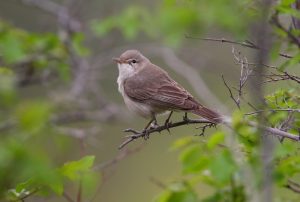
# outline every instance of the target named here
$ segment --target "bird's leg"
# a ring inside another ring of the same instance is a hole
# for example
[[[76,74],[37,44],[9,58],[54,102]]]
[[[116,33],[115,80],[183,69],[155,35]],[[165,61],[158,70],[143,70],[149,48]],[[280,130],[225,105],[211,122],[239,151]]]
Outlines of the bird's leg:
[[[143,131],[147,130],[152,123],[152,122],[156,120],[155,117],[152,117],[151,119],[144,128]]]
[[[164,124],[168,132],[170,133],[169,126],[170,122],[171,124],[170,119],[173,113],[173,112],[172,110],[169,114],[167,119],[166,119]]]
[[[183,120],[186,121],[190,120],[189,119],[187,115],[187,113],[186,111],[184,117],[183,115]]]
[[[157,128],[159,126],[157,122],[155,114],[152,114],[153,119],[152,117],[153,121],[151,124],[150,128]]]

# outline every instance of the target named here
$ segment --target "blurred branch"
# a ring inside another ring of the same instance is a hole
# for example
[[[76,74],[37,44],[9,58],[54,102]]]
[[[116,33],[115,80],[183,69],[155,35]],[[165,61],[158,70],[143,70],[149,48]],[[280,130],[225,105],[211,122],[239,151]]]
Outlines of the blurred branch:
[[[1,132],[4,131],[8,130],[16,126],[17,124],[16,120],[15,120],[10,119],[6,121],[1,123],[0,126],[0,130]]]
[[[81,26],[81,23],[77,20],[69,16],[67,13],[68,12],[65,6],[60,5],[51,0],[22,0],[20,1],[27,5],[36,7],[60,19],[59,22],[68,26],[68,29],[75,31],[79,31]]]
[[[295,141],[300,142],[300,135],[299,137],[300,133],[298,136],[290,133],[288,133],[284,131],[277,128],[274,128],[266,126],[261,125],[254,122],[249,122],[248,124],[251,126],[256,127],[262,129],[269,134],[275,136],[283,138],[285,138]]]
[[[262,64],[267,64],[269,60],[269,54],[272,47],[272,33],[271,27],[269,24],[269,17],[273,0],[261,0],[259,5],[260,6],[259,11],[260,15],[256,22],[252,26],[252,32],[257,40],[255,40],[259,46],[259,51],[256,52],[255,57],[255,63]],[[269,202],[273,202],[273,173],[274,169],[273,160],[274,159],[273,154],[274,146],[273,139],[265,137],[260,139],[261,149],[260,154],[260,160],[262,165],[259,169],[262,174],[261,181],[261,188],[257,190],[260,195],[260,201]],[[261,84],[263,81],[263,75],[266,71],[266,67],[262,65],[254,66],[254,71],[258,73],[258,74],[248,80],[251,88],[251,94],[252,100],[258,108],[258,110],[265,110],[266,106],[264,99],[264,89]],[[285,134],[287,133],[278,129],[266,127],[266,115],[263,111],[258,118],[258,122],[256,125],[252,125],[258,129],[258,134],[262,136],[267,134],[284,135],[293,136],[298,142],[300,137],[290,134]],[[281,57],[283,55],[280,53]]]
[[[186,36],[186,38],[195,39],[197,39],[207,41],[212,41],[224,43],[234,44],[249,48],[260,50],[264,49],[263,48],[259,46],[248,40],[243,41],[241,42],[230,40],[223,38],[206,38],[196,37]],[[278,53],[281,57],[287,58],[289,59],[294,57],[284,53]]]
[[[131,149],[129,149],[121,150],[116,157],[108,161],[94,166],[93,170],[97,171],[102,170],[104,170],[116,164],[127,157],[133,154],[138,152],[142,149],[144,145],[143,144],[135,148]]]
[[[300,184],[295,182],[291,180],[288,180],[288,182],[285,186],[286,188],[291,190],[296,193],[300,194]]]
[[[101,171],[102,173],[101,180],[102,182],[100,186],[99,184],[94,194],[89,201],[90,202],[95,201],[95,200],[97,196],[100,192],[100,190],[103,185],[107,180],[110,176],[108,173],[107,175],[108,169],[117,164],[124,159],[138,152],[143,148],[144,144],[142,144],[132,149],[126,149],[119,151],[119,153],[112,159],[103,163],[101,163],[97,165],[96,164],[93,168],[94,171]]]
[[[64,191],[62,195],[68,202],[75,202],[75,199],[74,201],[68,193]]]
[[[295,82],[299,84],[300,84],[300,77],[293,75],[290,74],[285,71],[282,72],[284,73],[275,73],[271,72],[269,75],[265,75],[265,77],[268,79],[264,81],[264,83],[275,82],[279,81],[290,80]]]
[[[149,179],[151,183],[152,182],[154,184],[158,187],[163,189],[167,189],[168,186],[166,185],[158,179],[155,178],[151,176]]]
[[[72,41],[74,36],[78,33],[82,31],[82,27],[80,22],[72,15],[70,10],[76,2],[72,0],[68,2],[64,5],[60,5],[50,0],[22,0],[23,3],[29,5],[37,7],[49,13],[50,13],[56,17],[59,25],[59,35],[61,40],[65,46],[69,54],[70,64],[73,74],[74,78],[72,87],[70,93],[71,97],[77,97],[83,93],[86,88],[88,79],[88,74],[90,67],[88,60],[84,57],[79,55],[75,49]]]
[[[63,7],[51,0],[21,0],[23,3],[29,5],[34,6],[47,12],[55,16],[57,16],[61,9],[63,9]]]
[[[271,24],[273,24],[274,25],[285,33],[286,33],[291,42],[298,46],[300,49],[300,42],[298,38],[292,34],[291,30],[285,28],[280,22],[278,16],[278,12],[277,12],[272,16],[271,20]]]
[[[292,16],[292,21],[294,28],[294,29],[298,29],[299,31],[300,27],[300,22],[299,18]],[[292,3],[291,7],[299,12],[300,8],[300,0],[295,0],[294,3]]]

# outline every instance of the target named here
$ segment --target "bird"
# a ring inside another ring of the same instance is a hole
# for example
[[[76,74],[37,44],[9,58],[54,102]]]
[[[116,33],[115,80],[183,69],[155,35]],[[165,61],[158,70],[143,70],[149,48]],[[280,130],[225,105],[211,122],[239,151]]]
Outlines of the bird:
[[[117,77],[118,90],[121,94],[128,109],[141,116],[150,120],[144,128],[145,131],[151,124],[157,125],[156,115],[170,112],[168,117],[165,122],[167,125],[174,110],[175,111],[180,111],[197,115],[215,124],[219,124],[223,121],[223,117],[219,113],[200,104],[189,92],[173,79],[170,76],[165,70],[154,64],[138,50],[127,50],[118,57],[112,58],[117,64],[119,72],[118,79]]]

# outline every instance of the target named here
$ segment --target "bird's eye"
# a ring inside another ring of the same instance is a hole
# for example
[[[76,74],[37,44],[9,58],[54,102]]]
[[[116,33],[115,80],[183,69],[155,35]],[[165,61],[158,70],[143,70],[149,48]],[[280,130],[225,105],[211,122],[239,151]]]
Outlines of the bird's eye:
[[[133,59],[131,62],[134,63],[138,62],[137,61]]]

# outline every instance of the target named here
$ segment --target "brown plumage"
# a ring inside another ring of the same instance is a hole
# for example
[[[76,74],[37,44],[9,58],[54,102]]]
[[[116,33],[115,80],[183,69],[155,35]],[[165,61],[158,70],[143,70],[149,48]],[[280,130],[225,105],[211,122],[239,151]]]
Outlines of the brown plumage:
[[[133,74],[128,76],[121,81],[118,80],[120,91],[120,84],[123,92],[120,92],[129,98],[124,97],[124,99],[126,104],[132,102],[139,103],[145,106],[152,106],[149,108],[151,115],[168,111],[181,111],[190,112],[200,116],[212,122],[217,123],[222,122],[222,116],[216,112],[205,107],[195,100],[193,96],[186,90],[169,76],[168,73],[159,67],[151,63],[150,61],[137,51],[131,50],[122,54],[120,58],[117,59],[119,64],[119,68],[120,70],[120,64],[126,63],[134,67]],[[131,64],[134,59],[136,66]],[[124,66],[124,68],[130,68],[130,66]],[[125,100],[130,98],[130,102]],[[120,71],[119,79],[121,75],[121,69]]]

